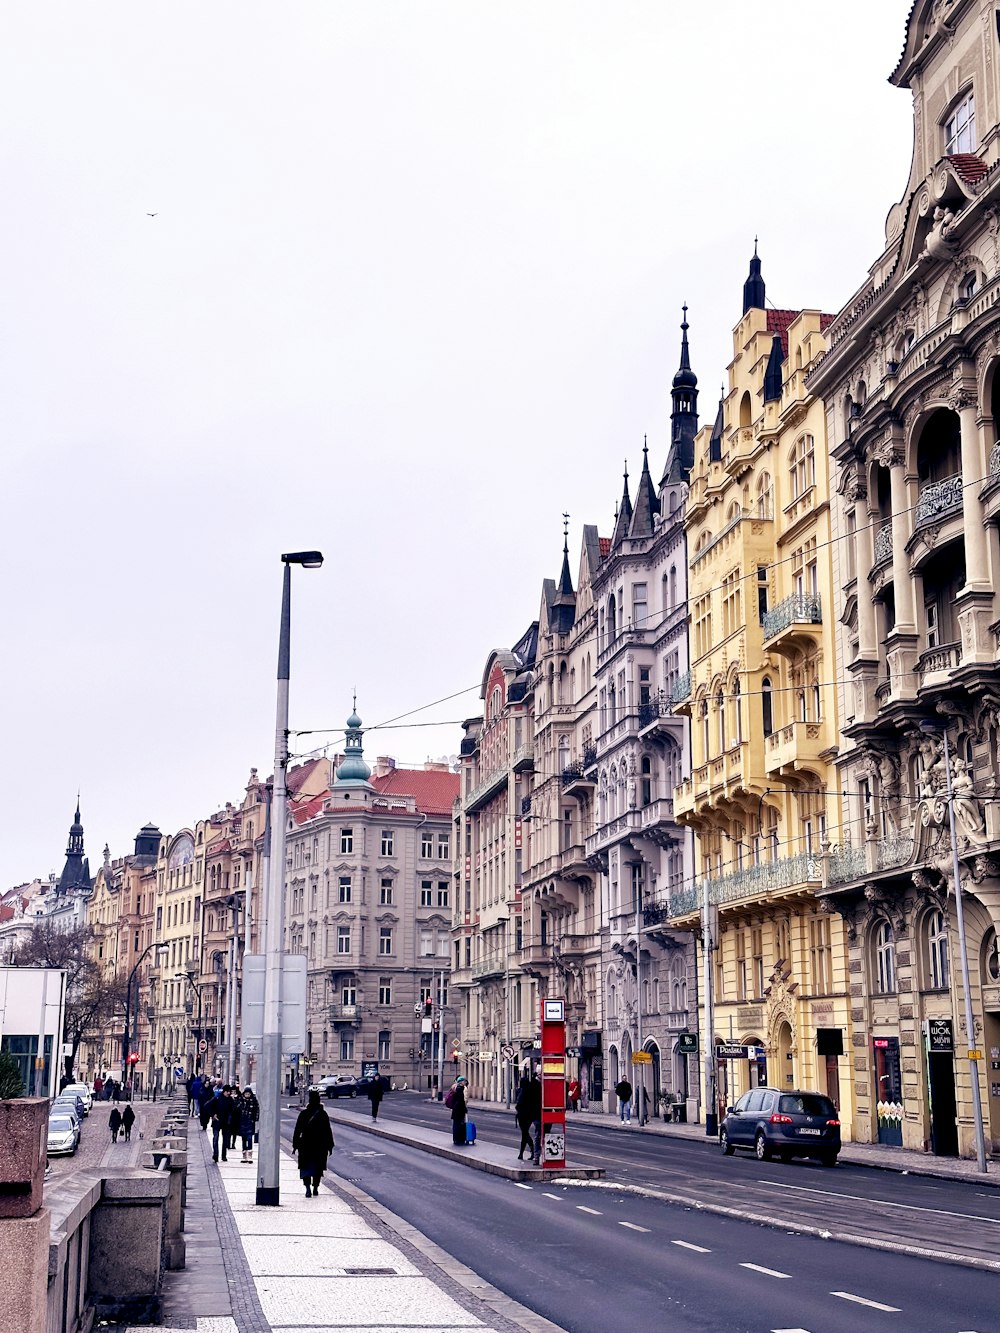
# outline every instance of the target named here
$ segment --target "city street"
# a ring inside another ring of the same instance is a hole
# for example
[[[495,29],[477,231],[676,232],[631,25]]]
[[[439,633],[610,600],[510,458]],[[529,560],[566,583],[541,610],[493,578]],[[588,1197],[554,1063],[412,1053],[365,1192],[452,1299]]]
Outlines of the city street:
[[[957,1246],[966,1234],[981,1248],[1000,1225],[1000,1195],[968,1186],[843,1166],[836,1171],[758,1163],[751,1158],[724,1159],[709,1145],[590,1127],[573,1120],[570,1130],[586,1147],[573,1158],[604,1161],[609,1176],[602,1186],[561,1186],[503,1180],[339,1123],[334,1109],[336,1148],[331,1167],[507,1294],[554,1322],[579,1333],[624,1323],[670,1329],[838,1331],[856,1323],[871,1331],[909,1326],[960,1333],[996,1328],[997,1275],[943,1263],[790,1233],[627,1191],[636,1184],[725,1201],[731,1206],[820,1223],[836,1214],[863,1234],[911,1233],[906,1243],[941,1251]],[[387,1129],[394,1119],[443,1127],[444,1109],[407,1094],[390,1096],[381,1109]],[[483,1141],[513,1141],[509,1113],[479,1110],[475,1114]],[[363,1103],[346,1108],[348,1114],[364,1111]]]

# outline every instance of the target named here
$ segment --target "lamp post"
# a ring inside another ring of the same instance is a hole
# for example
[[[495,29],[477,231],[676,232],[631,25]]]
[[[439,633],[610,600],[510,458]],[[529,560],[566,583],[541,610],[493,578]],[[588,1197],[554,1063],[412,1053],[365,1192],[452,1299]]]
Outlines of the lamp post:
[[[169,951],[167,945],[154,943],[147,946],[140,955],[130,973],[127,982],[125,1002],[125,1019],[123,1036],[122,1051],[123,1083],[128,1073],[131,1034],[130,1029],[131,997],[132,984],[138,970],[145,958],[151,951],[155,950],[158,958],[164,958]],[[138,1026],[138,993],[137,1004],[136,1026]]]
[[[964,919],[963,895],[954,808],[954,795],[947,726],[935,724],[934,720],[926,719],[920,722],[921,732],[942,736],[952,862],[955,886],[956,923],[960,949],[968,1057],[969,1063],[978,1170],[985,1173],[988,1169],[987,1164],[979,1075],[979,1060],[972,1055],[975,1049],[975,1038],[968,951]]]
[[[274,776],[271,818],[271,854],[261,916],[262,951],[265,958],[261,1063],[259,1096],[260,1110],[260,1137],[256,1199],[258,1205],[279,1205],[281,1032],[279,1021],[282,945],[282,906],[285,864],[287,790],[289,675],[290,651],[290,571],[293,564],[309,569],[319,568],[324,560],[318,550],[282,554],[281,559],[284,564],[278,652]]]
[[[194,1065],[195,1074],[200,1073],[201,1057],[200,1045],[202,1037],[202,987],[194,981],[194,971],[175,973],[175,979],[185,979],[189,985],[196,993],[198,1002],[196,1051]]]

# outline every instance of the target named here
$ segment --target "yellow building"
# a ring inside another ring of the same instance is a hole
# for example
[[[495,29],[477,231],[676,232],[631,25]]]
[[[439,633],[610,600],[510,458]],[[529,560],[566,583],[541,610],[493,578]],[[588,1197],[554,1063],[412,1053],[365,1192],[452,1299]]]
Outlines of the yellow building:
[[[754,1085],[825,1090],[843,1111],[846,1138],[852,1120],[848,981],[843,921],[818,902],[828,838],[840,821],[835,768],[837,738],[828,473],[824,408],[805,388],[805,373],[824,349],[827,318],[818,312],[766,309],[759,259],[755,252],[744,292],[744,314],[735,331],[728,386],[714,427],[699,432],[685,522],[688,541],[691,691],[682,705],[691,715],[692,775],[676,790],[675,814],[696,833],[696,880],[686,904],[694,928],[707,881],[714,998],[717,1097],[720,1109]],[[708,1050],[704,985],[700,1001],[701,1050]]]

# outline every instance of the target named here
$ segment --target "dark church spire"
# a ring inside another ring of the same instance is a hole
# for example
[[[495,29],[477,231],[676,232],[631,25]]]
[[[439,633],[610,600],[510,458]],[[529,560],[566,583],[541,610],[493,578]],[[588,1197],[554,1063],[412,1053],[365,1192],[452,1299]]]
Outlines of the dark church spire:
[[[79,794],[78,795],[74,819],[69,832],[65,863],[60,879],[58,889],[60,893],[76,890],[90,890],[89,864],[84,854],[83,828],[81,820]]]
[[[720,396],[717,414],[710,438],[709,461],[721,461],[724,431],[725,427],[724,418],[725,387],[720,390]]]
[[[644,436],[643,455],[643,464],[637,491],[636,499],[629,531],[630,537],[636,538],[653,535],[654,517],[660,510],[659,501],[650,474],[648,462],[648,445]]]
[[[757,252],[757,240],[755,236],[755,247],[753,257],[751,258],[748,277],[744,284],[743,297],[743,313],[746,314],[751,309],[765,309],[765,285],[761,272],[761,262]]]
[[[685,302],[682,309],[680,365],[673,379],[671,394],[672,401],[671,422],[671,446],[661,486],[668,481],[686,481],[694,464],[694,439],[698,429],[697,403],[698,399],[697,378],[691,367],[688,335],[687,306]]]
[[[774,334],[772,345],[764,377],[763,388],[763,401],[767,402],[780,400],[782,394],[783,380],[782,368],[784,360],[784,356],[780,335]]]
[[[612,538],[612,549],[618,546],[628,534],[633,513],[628,484],[628,470],[626,461],[624,476],[623,496],[618,511],[616,523]]]
[[[563,512],[564,537],[563,560],[558,589],[559,594],[563,596],[573,596],[574,591],[571,578],[569,562],[568,539],[569,513]]]

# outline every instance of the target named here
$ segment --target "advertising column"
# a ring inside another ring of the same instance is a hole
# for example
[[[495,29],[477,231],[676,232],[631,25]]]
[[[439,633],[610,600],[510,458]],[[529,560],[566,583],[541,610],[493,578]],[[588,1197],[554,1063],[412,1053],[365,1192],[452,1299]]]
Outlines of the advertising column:
[[[563,999],[543,999],[541,1007],[542,1125],[542,1168],[555,1169],[565,1167],[566,1066],[565,1049],[565,1005]]]

